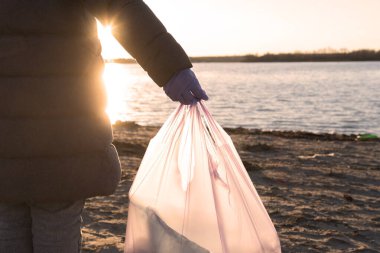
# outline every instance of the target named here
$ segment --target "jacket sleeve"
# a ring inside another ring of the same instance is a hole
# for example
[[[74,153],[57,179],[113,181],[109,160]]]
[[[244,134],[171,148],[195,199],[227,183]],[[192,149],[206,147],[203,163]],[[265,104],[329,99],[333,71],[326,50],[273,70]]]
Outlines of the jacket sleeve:
[[[183,49],[167,31],[163,25],[145,3],[141,0],[85,0],[85,6],[91,14],[100,20],[104,24],[111,24],[113,28],[113,35],[121,44],[136,60],[156,83],[160,86],[164,86],[175,73],[183,69],[193,67],[187,55]]]

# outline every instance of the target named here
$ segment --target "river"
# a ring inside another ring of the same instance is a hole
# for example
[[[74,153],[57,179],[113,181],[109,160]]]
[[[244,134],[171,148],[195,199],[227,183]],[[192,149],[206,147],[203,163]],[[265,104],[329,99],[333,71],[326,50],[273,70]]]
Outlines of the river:
[[[315,132],[344,133],[348,134],[366,132],[380,134],[380,62],[306,62],[302,63],[194,63],[194,71],[210,98],[206,103],[210,111],[221,125],[227,127],[236,127],[255,128],[267,130],[297,130]],[[108,95],[108,112],[113,123],[118,120],[125,121],[134,121],[142,125],[161,125],[177,105],[168,98],[160,87],[153,83],[146,73],[136,64],[128,64],[106,63],[104,77]]]

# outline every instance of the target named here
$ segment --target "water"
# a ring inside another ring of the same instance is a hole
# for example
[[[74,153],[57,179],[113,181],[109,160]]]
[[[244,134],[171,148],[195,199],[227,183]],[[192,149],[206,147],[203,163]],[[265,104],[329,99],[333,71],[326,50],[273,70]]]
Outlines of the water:
[[[368,132],[380,134],[380,62],[329,62],[325,63],[195,63],[194,68],[197,76],[210,98],[207,105],[216,119],[222,126],[254,128],[269,130],[299,130],[315,132],[359,133]],[[118,64],[110,63],[106,65],[105,78],[109,100],[109,106],[107,110],[112,120],[133,121],[143,125],[161,125],[178,104],[167,98],[162,89],[153,83],[138,64]]]

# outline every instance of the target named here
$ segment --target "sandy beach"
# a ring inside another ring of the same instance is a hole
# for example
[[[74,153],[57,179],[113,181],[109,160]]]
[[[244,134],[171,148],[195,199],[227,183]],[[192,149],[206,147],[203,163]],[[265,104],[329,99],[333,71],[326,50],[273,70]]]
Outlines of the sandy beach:
[[[230,134],[248,172],[279,234],[283,252],[364,252],[368,253],[380,251],[380,140],[359,141],[354,135],[320,134],[301,132],[285,132],[253,130],[236,128],[226,130]],[[158,127],[144,126],[126,122],[114,124],[114,145],[117,147],[122,165],[122,180],[116,192],[112,196],[90,198],[87,202],[83,215],[83,252],[123,252],[128,208],[128,192],[149,141],[159,129]]]

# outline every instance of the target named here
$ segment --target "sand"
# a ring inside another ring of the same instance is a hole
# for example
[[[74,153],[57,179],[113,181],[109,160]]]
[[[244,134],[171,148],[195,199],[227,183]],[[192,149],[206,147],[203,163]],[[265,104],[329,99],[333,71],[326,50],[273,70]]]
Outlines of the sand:
[[[353,135],[325,134],[252,130],[238,128],[234,129],[226,129],[231,136],[247,170],[279,234],[283,252],[380,252],[380,140],[360,141]],[[158,132],[158,127],[142,126],[129,122],[114,124],[114,145],[117,147],[122,165],[122,180],[114,195],[88,199],[83,215],[83,252],[123,252],[126,224],[128,213],[128,192],[150,139]]]

